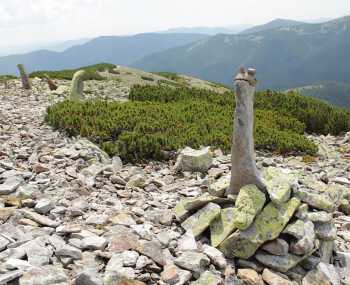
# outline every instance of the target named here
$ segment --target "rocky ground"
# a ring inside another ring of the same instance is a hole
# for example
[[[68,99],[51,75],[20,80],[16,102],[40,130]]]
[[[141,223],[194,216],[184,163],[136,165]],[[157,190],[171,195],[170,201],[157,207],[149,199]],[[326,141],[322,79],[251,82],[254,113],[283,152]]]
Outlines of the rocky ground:
[[[293,274],[282,274],[266,268],[256,261],[225,258],[221,252],[210,246],[208,234],[201,235],[196,241],[191,231],[186,232],[174,215],[174,209],[183,198],[198,197],[221,177],[226,177],[230,169],[230,158],[217,151],[211,167],[206,174],[188,172],[174,173],[173,162],[165,163],[151,162],[146,165],[123,165],[118,157],[110,158],[97,147],[84,139],[70,138],[53,130],[43,122],[46,107],[65,95],[64,87],[55,92],[49,92],[45,83],[34,81],[34,91],[21,91],[19,81],[11,81],[7,90],[0,85],[0,284],[41,285],[54,285],[75,284],[79,285],[156,284],[276,284],[297,284],[309,270],[300,267]],[[320,145],[320,155],[317,159],[298,157],[284,157],[258,152],[258,166],[263,170],[272,166],[297,175],[298,179],[312,181],[313,185],[337,185],[346,191],[350,186],[350,134],[344,137],[311,137]],[[350,272],[350,217],[345,214],[350,214],[349,201],[342,199],[339,204],[341,209],[333,213],[334,224],[338,229],[331,261],[336,267],[329,267],[325,262],[302,284],[350,284],[346,274]],[[103,86],[101,82],[99,87],[91,86],[91,93],[117,94],[112,99],[127,99],[127,90],[122,86],[115,86],[115,93],[112,85]]]

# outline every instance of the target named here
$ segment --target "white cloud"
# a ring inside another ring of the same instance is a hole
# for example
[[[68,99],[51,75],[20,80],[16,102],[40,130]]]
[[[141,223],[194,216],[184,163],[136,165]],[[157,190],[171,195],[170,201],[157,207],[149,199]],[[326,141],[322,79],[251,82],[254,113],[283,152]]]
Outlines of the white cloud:
[[[152,31],[181,26],[217,26],[247,24],[260,24],[276,18],[289,18],[298,20],[307,19],[338,17],[350,13],[350,0],[247,0],[242,1],[230,0],[133,0],[0,0],[0,38],[5,40],[0,41],[0,46],[10,46],[41,42],[53,41],[102,35],[134,33]]]

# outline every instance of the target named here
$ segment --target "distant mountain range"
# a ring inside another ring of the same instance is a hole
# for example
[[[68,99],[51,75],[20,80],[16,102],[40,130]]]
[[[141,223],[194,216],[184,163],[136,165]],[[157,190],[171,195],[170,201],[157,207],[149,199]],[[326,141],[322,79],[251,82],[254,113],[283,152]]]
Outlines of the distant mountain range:
[[[322,23],[305,23],[291,20],[277,19],[266,24],[244,30],[236,29],[237,35],[229,28],[180,28],[157,33],[142,34],[131,36],[117,36],[101,37],[84,42],[80,42],[73,46],[66,49],[60,52],[41,50],[25,54],[0,57],[0,74],[17,74],[16,64],[23,63],[28,71],[43,70],[58,70],[68,68],[75,68],[102,62],[106,62],[134,67],[148,71],[166,71],[186,74],[227,85],[232,85],[232,75],[241,65],[250,66],[257,68],[260,89],[278,89],[283,90],[296,88],[306,95],[321,98],[342,106],[349,106],[350,76],[350,16]]]
[[[104,62],[124,65],[128,65],[135,61],[145,56],[172,48],[182,46],[208,37],[207,35],[199,34],[164,34],[151,33],[147,34],[141,34],[133,36],[111,36],[99,37],[83,44],[77,45],[67,49],[62,52],[56,52],[48,50],[40,50],[25,54],[15,55],[0,57],[0,74],[17,74],[16,65],[20,63],[24,64],[29,72],[37,70],[58,70],[68,68],[74,68]]]
[[[256,27],[252,34],[244,32],[238,35],[225,35],[221,34],[200,40],[194,43],[150,55],[134,63],[132,66],[149,71],[167,71],[187,74],[232,86],[232,75],[241,65],[250,66],[257,68],[259,83],[259,88],[285,89],[313,84],[322,81],[335,81],[350,83],[350,16],[319,24],[293,23],[289,21],[282,21],[286,24],[272,29],[270,23],[263,27]]]
[[[226,34],[237,34],[251,27],[250,25],[240,25],[242,26],[222,27],[183,27],[171,29],[164,31],[160,32],[163,33],[184,33],[203,34],[207,35]]]

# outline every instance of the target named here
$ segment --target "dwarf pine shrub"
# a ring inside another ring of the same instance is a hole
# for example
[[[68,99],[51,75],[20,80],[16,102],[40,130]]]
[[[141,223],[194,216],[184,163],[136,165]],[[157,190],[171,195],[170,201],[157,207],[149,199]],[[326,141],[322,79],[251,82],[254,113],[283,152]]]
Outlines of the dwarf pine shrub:
[[[82,67],[78,69],[69,69],[57,71],[38,71],[30,73],[29,77],[34,78],[34,77],[43,78],[47,75],[51,78],[65,80],[72,80],[73,77],[76,72],[80,70],[85,70],[88,74],[87,78],[90,80],[102,80],[105,78],[98,74],[98,72],[108,71],[109,72],[113,70],[116,66],[117,65],[105,63],[100,63],[102,64],[98,64],[89,66]]]

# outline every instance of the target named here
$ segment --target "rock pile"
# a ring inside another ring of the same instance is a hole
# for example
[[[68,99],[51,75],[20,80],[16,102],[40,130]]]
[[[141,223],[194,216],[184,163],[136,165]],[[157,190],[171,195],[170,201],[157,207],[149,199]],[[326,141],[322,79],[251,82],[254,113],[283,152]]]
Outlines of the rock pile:
[[[306,285],[317,284],[316,280],[321,279],[332,283],[328,284],[340,284],[341,275],[345,278],[344,273],[340,268],[337,272],[334,266],[333,253],[337,236],[337,231],[333,218],[333,214],[343,199],[349,200],[349,189],[337,184],[316,183],[307,179],[298,181],[296,174],[285,172],[282,168],[270,167],[265,169],[266,193],[261,192],[255,185],[248,185],[242,188],[237,197],[224,197],[230,178],[225,177],[211,185],[207,192],[198,197],[184,199],[175,207],[175,215],[188,234],[192,232],[194,237],[206,243],[210,241],[211,246],[218,249],[229,259],[235,259],[239,266],[248,267],[257,271],[267,268],[261,277],[269,284],[292,284],[287,278],[300,282]],[[238,274],[245,278],[253,272],[240,270]],[[249,280],[247,284],[264,284],[259,281]],[[204,284],[217,284],[213,280]],[[275,283],[272,279],[277,278],[279,283]],[[281,273],[277,276],[271,270]],[[260,280],[258,275],[255,280]]]

